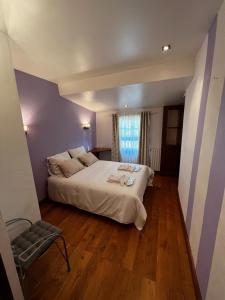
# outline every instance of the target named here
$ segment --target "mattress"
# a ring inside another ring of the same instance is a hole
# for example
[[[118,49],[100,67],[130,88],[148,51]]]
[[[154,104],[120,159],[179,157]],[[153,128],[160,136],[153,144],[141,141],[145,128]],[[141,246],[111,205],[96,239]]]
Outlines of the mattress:
[[[141,170],[132,174],[135,178],[135,183],[131,186],[122,186],[117,183],[110,183],[106,181],[111,174],[131,174],[125,171],[119,171],[117,170],[120,163],[108,161],[99,160],[92,165],[80,171],[69,178],[53,175],[48,178],[48,192],[50,199],[63,203],[72,205],[78,208],[89,212],[108,217],[121,223],[127,224],[134,223],[137,229],[141,230],[146,222],[147,214],[143,202],[143,196],[150,176],[154,173],[148,166],[141,166]]]

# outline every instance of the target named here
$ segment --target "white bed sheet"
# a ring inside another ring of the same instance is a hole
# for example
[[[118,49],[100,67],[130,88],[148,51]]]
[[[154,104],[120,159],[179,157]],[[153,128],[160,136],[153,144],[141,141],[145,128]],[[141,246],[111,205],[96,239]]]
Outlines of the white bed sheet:
[[[120,163],[100,160],[92,165],[80,171],[69,178],[67,178],[60,176],[50,176],[48,179],[48,193],[51,200],[73,205],[78,208],[97,214],[111,218],[121,223],[127,224],[134,223],[137,229],[141,230],[146,222],[147,214],[143,204],[143,197],[150,175],[152,175],[152,170],[146,166],[141,166],[141,170],[132,174],[136,179],[133,186],[121,186],[120,184],[107,182],[108,177],[113,173],[126,174],[131,174],[127,172],[117,170]]]

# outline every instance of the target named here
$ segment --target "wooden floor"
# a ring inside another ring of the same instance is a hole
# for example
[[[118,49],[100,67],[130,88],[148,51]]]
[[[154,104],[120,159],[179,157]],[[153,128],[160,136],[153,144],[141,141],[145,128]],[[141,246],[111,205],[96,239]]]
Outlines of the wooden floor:
[[[146,189],[144,201],[148,216],[144,229],[140,232],[132,225],[122,225],[106,218],[90,214],[69,206],[48,202],[41,204],[41,210],[43,219],[63,228],[73,271],[67,273],[66,266],[55,245],[33,265],[29,272],[27,282],[28,292],[28,298],[42,300],[47,299],[51,300],[84,299],[90,300],[95,299],[110,300],[121,299],[125,300],[166,299],[185,299],[190,300],[195,299],[194,288],[182,226],[177,197],[177,179],[157,176],[155,182],[155,187]]]

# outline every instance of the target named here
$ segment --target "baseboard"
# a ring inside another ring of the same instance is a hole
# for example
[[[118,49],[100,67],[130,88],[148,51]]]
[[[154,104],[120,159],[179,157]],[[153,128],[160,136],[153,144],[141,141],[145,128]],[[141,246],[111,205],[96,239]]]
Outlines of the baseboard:
[[[154,174],[156,175],[160,175],[160,171],[155,171],[154,169]]]
[[[191,269],[192,277],[194,285],[196,298],[198,300],[202,300],[202,298],[198,281],[196,271],[192,254],[191,248],[187,231],[185,222],[180,200],[178,192],[177,191],[178,199],[178,204],[181,217],[182,221],[182,226],[185,239],[188,255],[189,262]]]
[[[48,201],[48,197],[46,197],[38,201],[39,205],[39,206],[47,201]]]

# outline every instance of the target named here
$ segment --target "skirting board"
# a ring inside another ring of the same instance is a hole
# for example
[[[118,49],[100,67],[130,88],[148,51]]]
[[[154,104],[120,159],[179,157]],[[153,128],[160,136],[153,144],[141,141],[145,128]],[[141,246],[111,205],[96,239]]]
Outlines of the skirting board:
[[[202,300],[202,298],[198,281],[195,267],[193,258],[190,244],[188,234],[186,228],[184,217],[182,210],[181,204],[178,192],[177,191],[177,196],[179,209],[180,213],[183,231],[185,239],[187,250],[189,262],[191,269],[192,277],[194,285],[196,298],[198,300]]]

